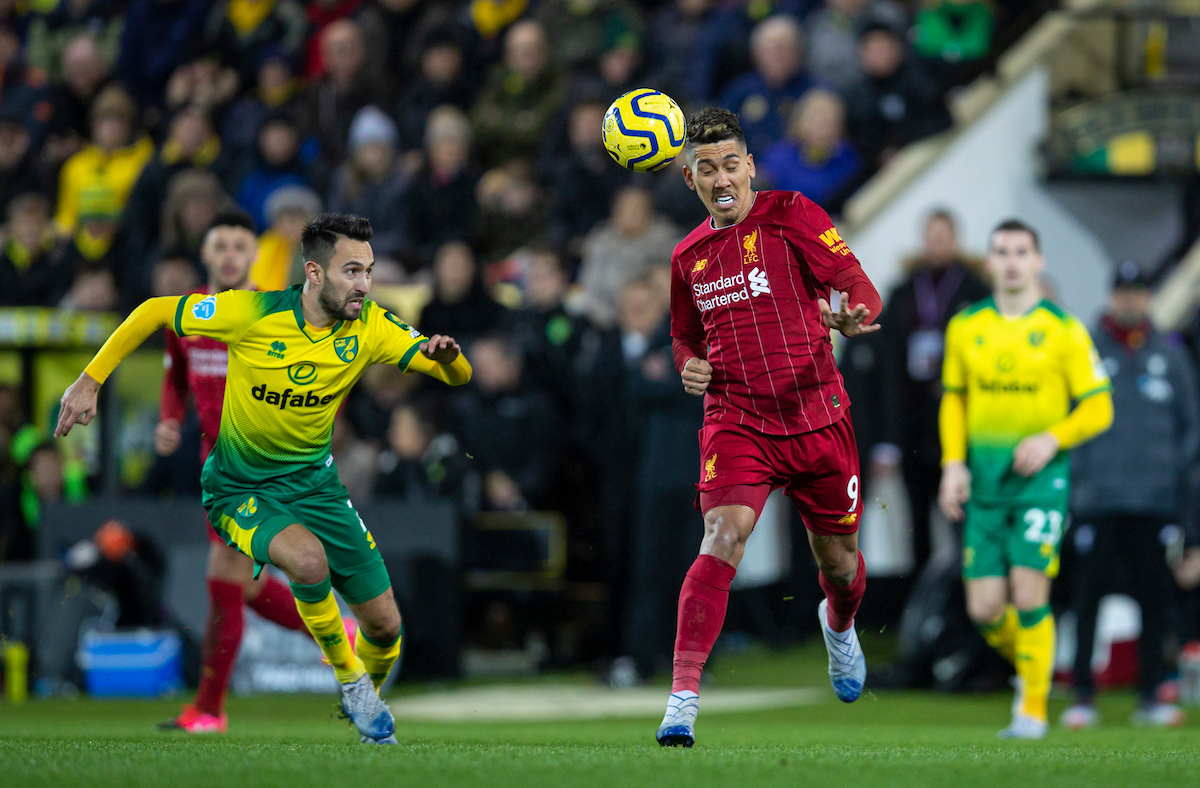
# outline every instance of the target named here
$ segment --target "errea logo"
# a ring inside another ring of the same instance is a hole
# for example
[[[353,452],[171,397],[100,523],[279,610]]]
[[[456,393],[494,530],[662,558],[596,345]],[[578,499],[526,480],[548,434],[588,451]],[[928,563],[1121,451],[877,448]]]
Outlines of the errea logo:
[[[271,343],[270,348],[267,352],[268,357],[283,359],[286,348],[286,344],[281,341],[276,340]]]
[[[211,295],[204,298],[192,306],[192,313],[194,318],[198,320],[209,320],[214,316],[216,309],[216,297]]]

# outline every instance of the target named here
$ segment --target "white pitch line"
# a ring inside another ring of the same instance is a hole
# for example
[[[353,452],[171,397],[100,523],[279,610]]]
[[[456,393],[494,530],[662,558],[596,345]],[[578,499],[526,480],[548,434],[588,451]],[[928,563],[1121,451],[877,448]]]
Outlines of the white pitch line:
[[[662,688],[641,688],[618,690],[586,685],[503,685],[433,693],[390,701],[389,706],[397,719],[452,722],[469,721],[538,721],[616,718],[661,715],[668,692]],[[790,689],[707,689],[702,692],[702,712],[706,715],[818,704],[827,700],[827,690],[814,688]]]

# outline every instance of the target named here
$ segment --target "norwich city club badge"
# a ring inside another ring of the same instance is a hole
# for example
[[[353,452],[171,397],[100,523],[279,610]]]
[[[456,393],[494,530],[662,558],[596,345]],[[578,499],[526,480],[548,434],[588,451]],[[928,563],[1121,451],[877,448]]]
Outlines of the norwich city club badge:
[[[358,339],[356,335],[354,336],[339,338],[334,340],[334,348],[335,352],[340,359],[347,363],[352,362],[356,357],[358,350]]]

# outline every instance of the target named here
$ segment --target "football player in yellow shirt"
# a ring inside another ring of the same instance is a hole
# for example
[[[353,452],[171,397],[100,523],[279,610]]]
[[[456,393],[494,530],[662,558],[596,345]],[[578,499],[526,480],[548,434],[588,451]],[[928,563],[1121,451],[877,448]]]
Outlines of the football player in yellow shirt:
[[[335,414],[345,396],[371,363],[395,364],[406,372],[422,372],[453,386],[469,382],[472,369],[452,337],[427,337],[368,299],[374,262],[370,223],[362,217],[322,214],[305,228],[301,242],[306,282],[283,291],[237,291],[150,299],[137,308],[109,339],[63,398],[56,436],[66,435],[75,423],[86,425],[96,414],[98,390],[118,364],[154,331],[169,325],[177,335],[202,335],[228,344],[228,370],[219,436],[202,472],[203,505],[214,530],[227,544],[255,560],[257,573],[269,562],[287,574],[301,615],[342,684],[342,707],[366,743],[395,743],[393,717],[376,692],[399,655],[400,618],[387,573],[373,538],[350,502],[329,450]],[[354,650],[348,642],[332,588],[338,590],[354,612],[360,627]]]
[[[992,231],[987,263],[994,285],[994,295],[965,309],[952,319],[946,333],[940,425],[943,473],[938,502],[951,520],[963,520],[963,567],[968,613],[990,645],[1015,665],[1019,682],[1011,725],[999,734],[1004,738],[1041,739],[1047,731],[1047,705],[1054,655],[1054,621],[1049,605],[1050,582],[1056,575],[1069,498],[1070,449],[1108,429],[1113,417],[1110,383],[1086,329],[1079,320],[1043,297],[1039,282],[1045,263],[1035,230],[1020,221],[1008,220]]]

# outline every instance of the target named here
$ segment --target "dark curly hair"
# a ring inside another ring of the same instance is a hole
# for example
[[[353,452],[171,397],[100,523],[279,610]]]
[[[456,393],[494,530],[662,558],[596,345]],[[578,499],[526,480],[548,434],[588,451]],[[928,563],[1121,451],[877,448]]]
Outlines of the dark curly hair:
[[[316,262],[323,268],[327,267],[339,238],[344,237],[363,242],[370,241],[373,236],[373,230],[368,219],[357,215],[323,213],[314,218],[304,229],[301,239],[301,252],[304,260]]]
[[[689,164],[693,164],[694,150],[696,146],[731,140],[735,140],[745,147],[745,138],[736,114],[728,110],[714,107],[708,107],[693,114],[687,121],[685,150]]]

